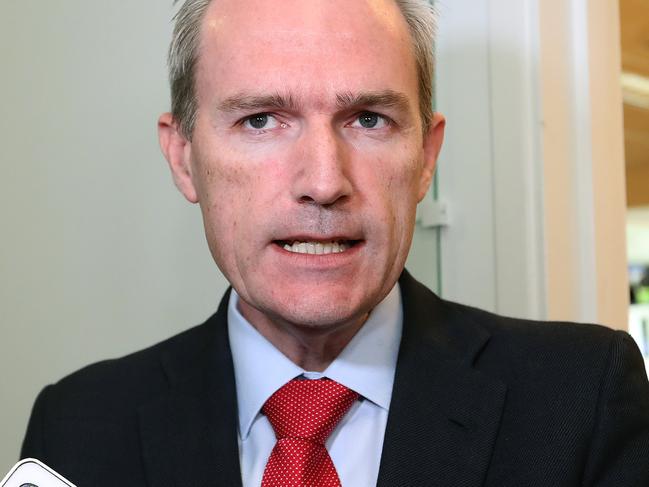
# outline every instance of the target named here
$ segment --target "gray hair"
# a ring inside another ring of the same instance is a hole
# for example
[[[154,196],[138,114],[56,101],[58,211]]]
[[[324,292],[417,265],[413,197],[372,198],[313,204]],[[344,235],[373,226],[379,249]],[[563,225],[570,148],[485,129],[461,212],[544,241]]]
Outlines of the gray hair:
[[[171,90],[171,109],[174,120],[179,124],[181,133],[190,141],[197,115],[197,104],[195,90],[195,81],[202,20],[206,11],[212,0],[185,0],[174,18],[175,24],[168,55],[169,74]],[[434,68],[435,60],[436,12],[429,0],[395,0],[408,25],[411,36],[418,74],[420,113],[425,131],[430,125],[433,114],[432,104]],[[181,0],[174,0],[175,5]]]

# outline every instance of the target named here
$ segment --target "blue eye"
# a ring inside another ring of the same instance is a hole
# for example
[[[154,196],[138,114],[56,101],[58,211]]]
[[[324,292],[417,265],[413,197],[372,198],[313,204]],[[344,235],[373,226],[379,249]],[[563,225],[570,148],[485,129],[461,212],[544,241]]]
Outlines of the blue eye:
[[[365,128],[373,128],[378,124],[379,120],[379,119],[378,115],[370,113],[365,113],[360,116],[359,119],[360,124]]]
[[[248,119],[248,121],[251,127],[257,129],[263,129],[266,125],[268,122],[268,115],[266,114],[258,114]]]
[[[280,124],[276,118],[276,117],[271,114],[267,113],[258,113],[260,114],[255,114],[244,119],[242,123],[245,128],[253,130],[267,130],[274,129],[280,127]]]
[[[377,129],[386,127],[389,123],[386,118],[376,113],[372,112],[363,112],[358,115],[352,126],[367,129]]]

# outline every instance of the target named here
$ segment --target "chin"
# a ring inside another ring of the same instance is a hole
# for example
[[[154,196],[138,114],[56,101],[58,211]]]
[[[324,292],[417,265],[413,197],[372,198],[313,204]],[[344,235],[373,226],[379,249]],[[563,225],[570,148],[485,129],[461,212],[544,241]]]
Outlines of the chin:
[[[275,306],[275,309],[282,310],[278,314],[285,321],[301,327],[316,329],[334,328],[343,325],[355,322],[364,317],[375,305],[371,300],[351,300],[349,296],[343,296],[337,299],[328,294],[316,298],[312,296],[306,299],[303,297],[287,300]]]
[[[311,312],[307,310],[299,310],[303,312],[296,313],[286,317],[294,326],[316,330],[324,330],[337,328],[357,321],[364,313],[354,314],[339,310],[324,310],[320,309],[315,312]]]

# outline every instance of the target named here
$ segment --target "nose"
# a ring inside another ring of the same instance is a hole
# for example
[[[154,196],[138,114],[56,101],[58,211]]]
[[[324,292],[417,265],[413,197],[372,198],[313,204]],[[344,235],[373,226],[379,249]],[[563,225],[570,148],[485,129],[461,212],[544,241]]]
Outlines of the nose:
[[[335,204],[341,204],[349,198],[353,190],[350,174],[349,154],[345,143],[333,127],[324,123],[320,125],[305,128],[299,139],[299,150],[295,152],[298,160],[294,162],[297,169],[293,186],[293,195],[298,202],[316,204],[322,206],[331,206]]]

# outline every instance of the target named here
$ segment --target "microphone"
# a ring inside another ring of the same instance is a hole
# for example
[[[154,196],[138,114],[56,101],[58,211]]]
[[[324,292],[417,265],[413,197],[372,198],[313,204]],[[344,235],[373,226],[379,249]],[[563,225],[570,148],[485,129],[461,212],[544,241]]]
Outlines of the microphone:
[[[0,487],[77,487],[55,471],[38,460],[32,458],[28,458],[20,461],[13,467],[0,483]]]

